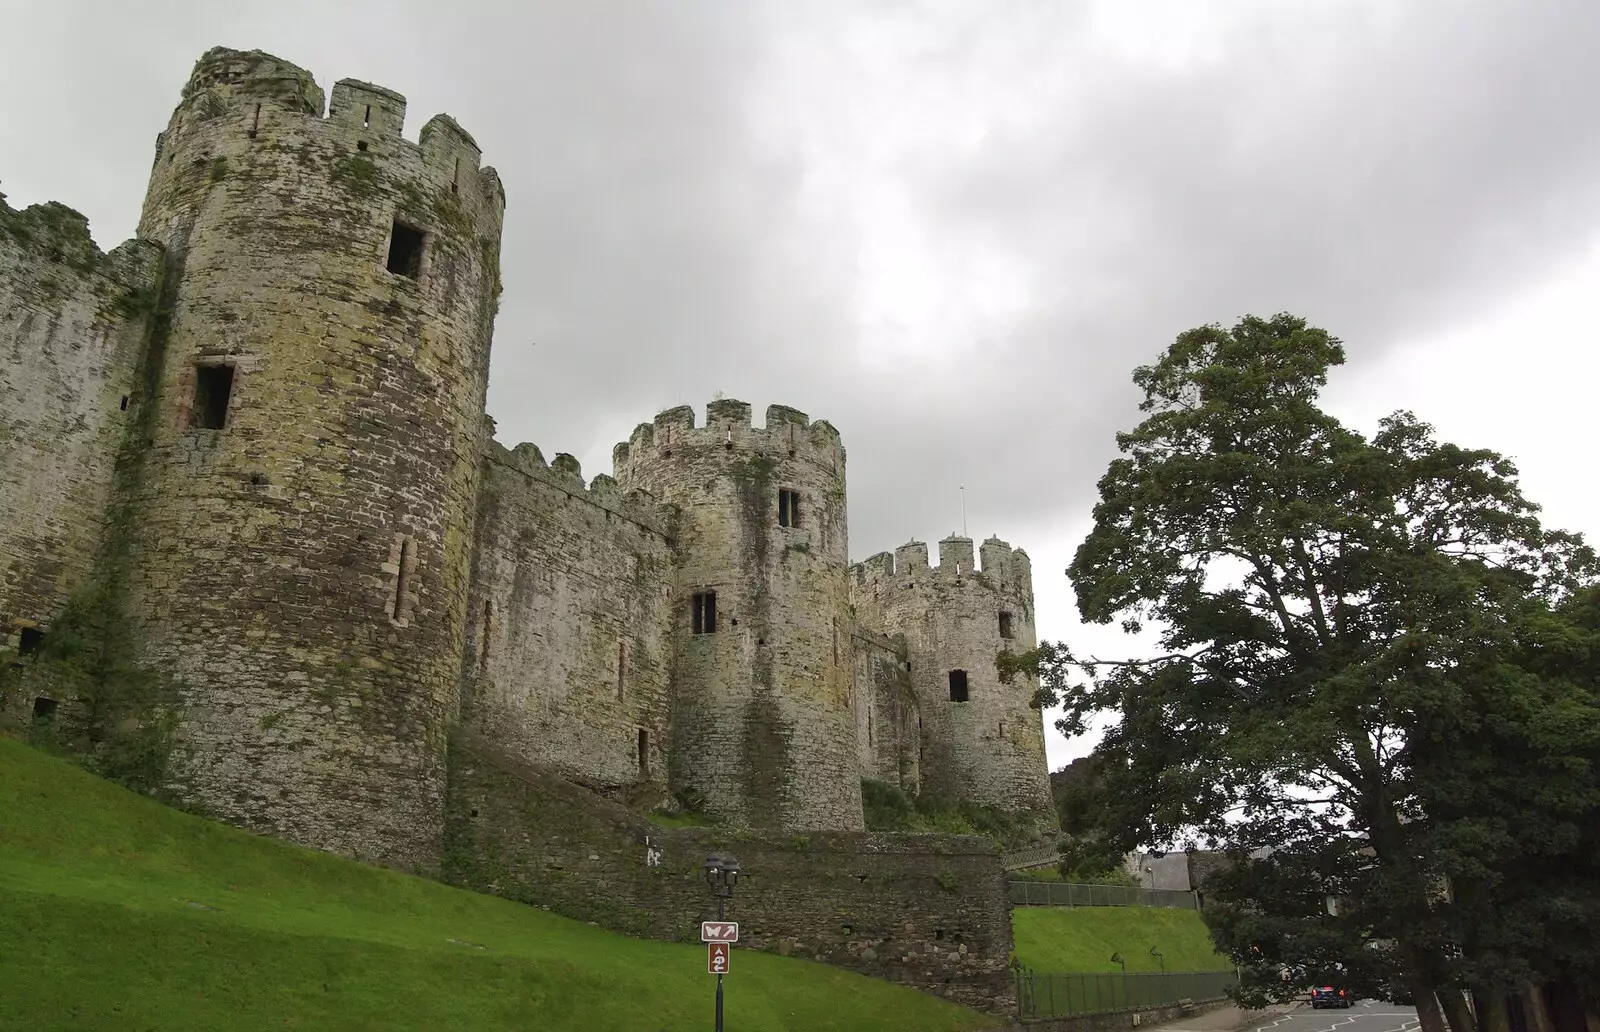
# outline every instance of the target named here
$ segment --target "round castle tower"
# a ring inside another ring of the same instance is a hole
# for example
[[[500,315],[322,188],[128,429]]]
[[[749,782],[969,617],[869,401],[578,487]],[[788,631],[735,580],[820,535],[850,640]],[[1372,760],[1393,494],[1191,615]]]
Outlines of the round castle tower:
[[[1055,822],[1044,744],[1042,711],[1032,705],[1035,683],[1022,675],[1008,685],[1000,683],[994,660],[1002,650],[1024,652],[1036,647],[1031,563],[1025,552],[993,537],[981,545],[981,566],[975,565],[972,539],[952,535],[939,543],[939,565],[930,568],[927,544],[913,541],[890,553],[880,553],[851,568],[856,607],[891,634],[903,634],[922,723],[921,791],[947,806],[964,802],[1016,812],[1037,812],[1045,823]]]
[[[641,489],[679,508],[673,587],[675,647],[671,782],[675,790],[700,796],[708,811],[736,825],[788,829],[861,829],[863,817],[850,705],[851,649],[848,595],[844,449],[833,426],[777,404],[767,408],[765,428],[753,428],[750,404],[725,399],[709,404],[707,424],[697,429],[692,408],[680,407],[661,413],[614,449],[615,478],[622,489]]]
[[[170,324],[158,338],[138,397],[145,451],[132,505],[131,609],[151,663],[168,673],[180,699],[167,787],[232,823],[367,860],[415,869],[436,868],[439,858],[447,728],[457,709],[473,504],[477,491],[504,193],[471,137],[446,115],[428,121],[415,144],[403,139],[404,97],[351,79],[337,83],[325,118],[322,93],[309,72],[269,55],[216,48],[199,60],[157,149],[139,234],[167,245]]]

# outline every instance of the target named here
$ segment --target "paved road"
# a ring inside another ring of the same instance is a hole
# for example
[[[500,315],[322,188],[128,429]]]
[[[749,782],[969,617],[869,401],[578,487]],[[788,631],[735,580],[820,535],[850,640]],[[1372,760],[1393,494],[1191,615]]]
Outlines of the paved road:
[[[1151,1032],[1417,1032],[1418,1021],[1415,1009],[1374,1001],[1364,1001],[1346,1010],[1313,1010],[1307,1002],[1294,1005],[1278,1005],[1265,1012],[1249,1013],[1234,1007],[1225,1007],[1164,1024]]]
[[[1347,1009],[1333,1009],[1313,1010],[1308,1002],[1287,1013],[1279,1015],[1258,1025],[1248,1027],[1250,1032],[1356,1032],[1415,1032],[1420,1027],[1416,1009],[1379,1001],[1362,1001]]]

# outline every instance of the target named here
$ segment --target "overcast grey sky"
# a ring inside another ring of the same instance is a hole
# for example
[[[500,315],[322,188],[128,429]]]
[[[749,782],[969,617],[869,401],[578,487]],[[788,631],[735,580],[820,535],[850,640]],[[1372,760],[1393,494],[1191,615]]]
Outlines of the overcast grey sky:
[[[1335,410],[1365,430],[1386,411],[1409,406],[1459,442],[1510,451],[1557,524],[1594,530],[1591,447],[1600,266],[1600,3],[1595,0],[1101,0],[1097,2],[675,2],[384,3],[0,0],[7,58],[0,64],[0,188],[16,206],[54,198],[85,212],[102,247],[132,234],[159,131],[195,58],[212,45],[265,50],[311,69],[325,89],[344,76],[380,83],[408,96],[410,139],[431,114],[447,110],[474,134],[507,186],[504,281],[489,400],[503,442],[577,453],[588,475],[609,471],[610,446],[661,408],[726,396],[792,405],[838,425],[849,451],[852,556],[959,531],[964,484],[971,536],[999,534],[1033,554],[1041,634],[1112,652],[1126,645],[1104,629],[1080,629],[1063,569],[1083,534],[1116,431],[1138,420],[1129,373],[1189,326],[1290,309],[1346,339],[1351,361],[1329,391]],[[1088,747],[1051,738],[1055,764]]]

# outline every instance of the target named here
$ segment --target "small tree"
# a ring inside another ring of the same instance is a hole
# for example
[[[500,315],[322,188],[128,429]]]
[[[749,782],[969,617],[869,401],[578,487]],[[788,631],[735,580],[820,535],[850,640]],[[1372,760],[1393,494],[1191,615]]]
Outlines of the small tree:
[[[1281,997],[1297,988],[1280,976],[1337,965],[1366,992],[1416,1000],[1425,1030],[1439,1032],[1441,1001],[1460,1032],[1472,1026],[1458,992],[1468,973],[1446,905],[1452,879],[1491,860],[1494,850],[1431,811],[1450,763],[1440,743],[1459,742],[1484,720],[1528,629],[1595,576],[1595,555],[1577,536],[1544,530],[1502,455],[1442,443],[1408,412],[1388,417],[1369,441],[1316,405],[1328,371],[1345,359],[1340,341],[1290,315],[1183,332],[1156,364],[1135,370],[1147,418],[1117,441],[1122,452],[1101,480],[1093,528],[1068,569],[1084,620],[1158,629],[1164,654],[1147,660],[1081,660],[1059,643],[998,661],[1003,678],[1022,670],[1040,678],[1041,703],[1064,706],[1063,732],[1082,733],[1091,714],[1117,713],[1098,750],[1112,803],[1096,842],[1104,854],[1198,837],[1237,851],[1240,864],[1208,894],[1215,936],[1247,973],[1246,994]]]

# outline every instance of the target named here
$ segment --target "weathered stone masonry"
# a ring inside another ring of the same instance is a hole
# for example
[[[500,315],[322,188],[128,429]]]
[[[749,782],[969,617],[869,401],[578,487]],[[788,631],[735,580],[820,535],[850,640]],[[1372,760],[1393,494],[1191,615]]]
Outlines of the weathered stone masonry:
[[[1000,683],[993,658],[1002,650],[1025,652],[1036,647],[1031,564],[1025,552],[992,537],[981,546],[982,567],[975,565],[972,539],[952,535],[939,543],[939,565],[930,568],[927,545],[914,541],[892,553],[881,553],[852,568],[852,598],[859,618],[903,640],[911,692],[918,708],[921,790],[946,803],[968,802],[1019,812],[1034,811],[1046,825],[1054,822],[1039,710],[1032,705],[1035,685],[1023,676],[1010,685]]]
[[[484,488],[479,497],[478,536],[470,607],[473,623],[464,665],[462,719],[508,755],[602,790],[657,784],[656,799],[665,798],[669,717],[671,599],[665,582],[673,561],[666,531],[672,513],[643,492],[623,493],[609,477],[597,476],[586,489],[576,459],[560,454],[549,467],[536,447],[524,444],[511,452],[496,444],[488,451]]]
[[[326,97],[308,72],[270,55],[217,48],[200,58],[158,143],[137,239],[101,255],[79,215],[54,203],[0,216],[0,725],[43,727],[133,783],[225,821],[304,844],[572,909],[579,896],[562,874],[628,840],[628,862],[599,868],[638,907],[605,917],[612,926],[676,938],[703,891],[640,870],[639,834],[655,834],[680,873],[716,843],[736,843],[754,874],[757,940],[988,1005],[1004,994],[1009,937],[1002,877],[992,849],[964,839],[863,836],[862,778],[884,780],[947,805],[974,804],[1050,817],[1042,728],[1029,683],[998,684],[996,653],[1035,641],[1028,557],[992,540],[975,570],[970,540],[948,539],[932,571],[923,544],[848,566],[845,451],[834,426],[778,404],[755,426],[750,404],[729,400],[663,411],[614,450],[614,473],[585,482],[575,458],[498,445],[484,409],[506,195],[469,134],[443,114],[404,139],[405,98],[380,86],[342,79]],[[636,813],[661,804],[694,808],[722,824],[719,832],[653,832]],[[961,701],[947,681],[955,668],[966,673]]]
[[[31,654],[41,641],[41,628],[86,584],[100,546],[119,444],[137,411],[136,371],[148,336],[161,273],[162,249],[149,241],[130,241],[106,255],[94,247],[85,218],[60,204],[38,205],[20,212],[9,210],[0,194],[0,648]],[[18,694],[8,701],[18,719],[33,701]]]
[[[139,236],[165,243],[177,286],[153,403],[158,407],[137,492],[131,615],[141,630],[145,658],[176,682],[182,712],[168,788],[232,822],[362,858],[426,869],[437,865],[446,730],[455,717],[474,500],[477,490],[503,192],[469,136],[443,115],[425,125],[418,145],[401,139],[405,100],[389,91],[348,80],[337,83],[325,118],[322,92],[304,70],[266,55],[214,50],[199,62],[159,144]],[[394,237],[411,226],[424,234],[411,267],[391,272]]]
[[[699,922],[716,916],[700,867],[709,852],[732,852],[742,865],[730,918],[740,922],[740,949],[759,949],[809,958],[914,986],[971,1006],[1001,1012],[1014,1011],[1014,986],[1008,965],[1013,946],[1004,875],[994,842],[980,837],[823,832],[800,834],[664,828],[539,770],[505,760],[472,736],[460,736],[453,755],[445,876],[452,883],[550,908],[555,912],[652,938],[696,942]]]

